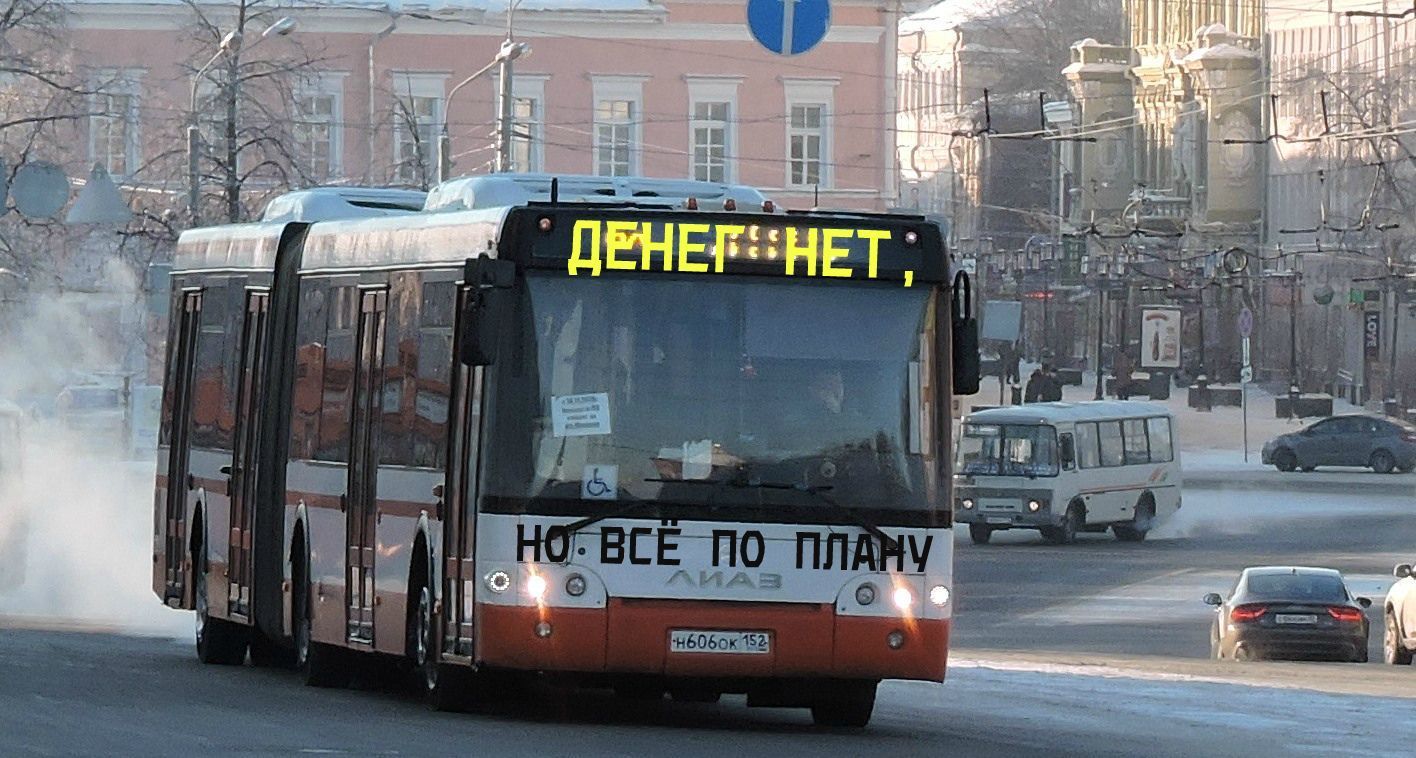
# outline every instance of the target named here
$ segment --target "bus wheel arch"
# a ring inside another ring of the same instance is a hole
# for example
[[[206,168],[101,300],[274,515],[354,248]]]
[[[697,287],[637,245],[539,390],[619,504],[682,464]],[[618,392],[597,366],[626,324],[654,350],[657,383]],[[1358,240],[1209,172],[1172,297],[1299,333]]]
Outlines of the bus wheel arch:
[[[1148,490],[1140,495],[1133,510],[1132,520],[1127,523],[1113,524],[1113,531],[1118,541],[1136,542],[1143,541],[1152,527],[1156,514],[1156,500],[1152,492]]]

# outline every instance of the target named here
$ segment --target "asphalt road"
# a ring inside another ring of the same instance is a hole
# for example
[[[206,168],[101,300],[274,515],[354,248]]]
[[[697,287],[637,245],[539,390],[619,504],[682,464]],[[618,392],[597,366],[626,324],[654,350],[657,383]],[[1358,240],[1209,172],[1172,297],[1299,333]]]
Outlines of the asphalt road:
[[[805,710],[748,709],[738,697],[713,705],[625,703],[603,693],[544,693],[542,701],[512,703],[471,714],[433,714],[398,685],[373,677],[354,690],[305,689],[287,672],[201,666],[186,639],[135,636],[114,631],[56,632],[45,621],[0,617],[0,755],[619,755],[829,754],[916,755],[1416,755],[1416,670],[1372,664],[1218,664],[1205,660],[1210,610],[1198,600],[1205,591],[1224,591],[1242,566],[1259,563],[1302,563],[1339,567],[1359,592],[1381,597],[1393,562],[1416,558],[1416,500],[1353,482],[1343,493],[1277,484],[1267,491],[1188,488],[1181,515],[1144,544],[1127,544],[1096,534],[1066,548],[1045,545],[1032,533],[999,534],[989,546],[972,546],[960,532],[956,560],[956,624],[949,681],[942,685],[890,682],[882,686],[872,727],[862,733],[815,730]]]
[[[968,648],[1025,651],[1062,651],[1176,657],[1207,657],[1212,610],[1200,601],[1205,592],[1229,593],[1242,567],[1265,564],[1325,566],[1342,570],[1354,592],[1380,603],[1390,585],[1393,565],[1416,557],[1416,491],[1398,495],[1389,489],[1397,479],[1412,487],[1407,477],[1318,473],[1270,480],[1267,491],[1253,490],[1253,479],[1245,479],[1242,486],[1222,489],[1187,486],[1180,514],[1142,543],[1119,543],[1109,534],[1084,534],[1076,545],[1046,545],[1035,532],[997,532],[989,546],[975,546],[957,534],[955,587],[958,600],[953,644]],[[1380,620],[1371,612],[1370,659],[1380,660]],[[1342,481],[1342,491],[1328,487]]]

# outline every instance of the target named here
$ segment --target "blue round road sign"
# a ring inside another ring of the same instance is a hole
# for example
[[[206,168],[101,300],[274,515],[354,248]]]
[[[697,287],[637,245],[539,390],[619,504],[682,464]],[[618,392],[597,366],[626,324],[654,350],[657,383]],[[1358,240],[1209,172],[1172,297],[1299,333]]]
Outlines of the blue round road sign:
[[[747,19],[750,30],[755,39],[771,52],[782,55],[796,55],[809,51],[824,39],[830,25],[830,9],[829,0],[747,0]]]

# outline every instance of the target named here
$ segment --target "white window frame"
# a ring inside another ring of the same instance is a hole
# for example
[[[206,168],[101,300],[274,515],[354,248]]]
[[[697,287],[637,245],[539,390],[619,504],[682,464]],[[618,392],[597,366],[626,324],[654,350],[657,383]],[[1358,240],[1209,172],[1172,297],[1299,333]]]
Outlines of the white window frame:
[[[783,187],[793,189],[810,189],[818,186],[822,189],[830,189],[833,185],[834,176],[833,163],[834,137],[833,130],[834,108],[834,91],[839,82],[839,78],[784,78],[782,80],[785,96]],[[819,184],[798,184],[792,182],[791,143],[794,131],[791,120],[792,109],[796,106],[818,106],[822,107],[820,134],[821,140]]]
[[[293,124],[296,129],[309,115],[302,112],[300,102],[304,97],[319,96],[328,96],[332,98],[331,112],[328,120],[330,151],[329,161],[323,181],[328,181],[341,178],[344,173],[344,89],[347,72],[321,72],[308,76],[294,89]],[[309,156],[300,156],[304,160],[308,160]]]
[[[738,123],[740,119],[738,113],[738,89],[744,77],[693,75],[685,75],[688,92],[688,177],[696,179],[695,171],[696,129],[702,126],[713,125],[717,122],[700,122],[696,117],[696,106],[700,103],[728,103],[727,121],[725,125],[724,166],[723,183],[734,183],[738,175]]]
[[[391,118],[393,127],[391,151],[393,162],[390,174],[395,181],[401,179],[399,172],[407,156],[402,155],[401,131],[406,125],[398,111],[398,100],[405,98],[433,98],[436,102],[431,127],[432,139],[426,147],[426,163],[430,172],[436,174],[436,140],[446,120],[448,74],[440,72],[413,72],[400,71],[392,73],[392,109]]]
[[[124,139],[124,160],[127,171],[120,173],[109,172],[114,180],[126,179],[134,175],[141,161],[141,110],[143,69],[110,69],[98,72],[95,76],[89,100],[91,114],[88,120],[88,142],[87,151],[90,163],[97,163],[109,170],[108,154],[98,155],[98,121],[112,118],[114,114],[103,113],[105,106],[102,100],[108,96],[116,95],[130,97],[127,110],[122,116],[125,128]]]
[[[513,101],[520,99],[534,100],[535,109],[529,130],[530,140],[529,158],[530,166],[514,168],[518,173],[537,173],[545,171],[545,135],[546,113],[545,86],[551,74],[517,73],[514,77],[512,83],[512,93]],[[492,99],[493,121],[500,117],[499,111],[498,94],[494,94]],[[494,73],[492,80],[494,93],[500,93],[500,80]],[[513,128],[519,130],[522,125],[513,114]],[[512,138],[513,148],[518,140],[514,133]]]
[[[642,174],[643,122],[643,85],[650,77],[646,75],[609,75],[591,74],[592,88],[591,116],[592,130],[591,139],[592,143],[590,173],[599,176],[600,123],[597,119],[599,103],[606,101],[630,101],[633,111],[629,123],[630,142],[628,160],[628,176],[637,176]]]

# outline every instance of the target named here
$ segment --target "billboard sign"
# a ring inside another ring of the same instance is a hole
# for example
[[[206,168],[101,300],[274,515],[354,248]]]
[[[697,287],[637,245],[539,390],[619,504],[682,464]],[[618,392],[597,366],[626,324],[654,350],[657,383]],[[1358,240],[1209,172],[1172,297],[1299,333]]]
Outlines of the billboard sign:
[[[1139,365],[1143,368],[1179,368],[1181,357],[1180,337],[1181,333],[1181,309],[1174,307],[1149,307],[1142,310],[1140,357]]]
[[[1363,336],[1364,356],[1367,361],[1375,361],[1380,358],[1381,344],[1381,313],[1377,311],[1365,311],[1363,315]]]

